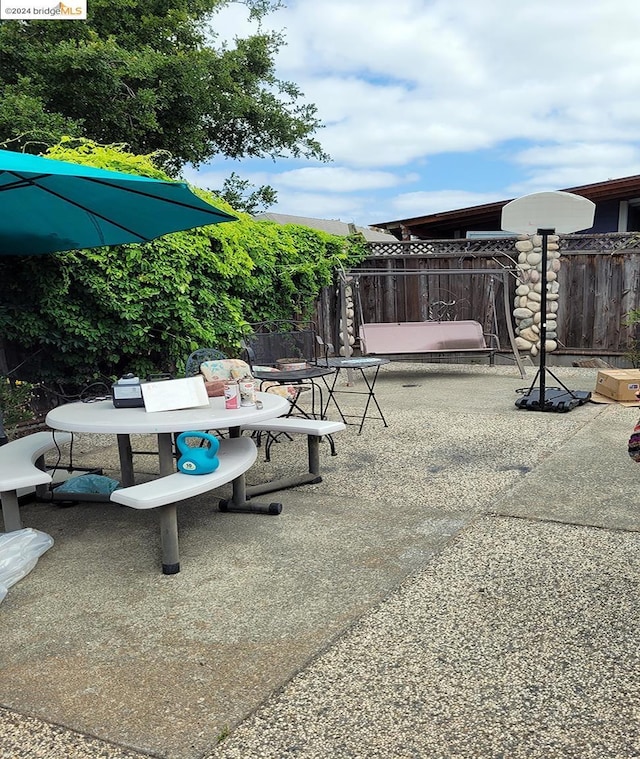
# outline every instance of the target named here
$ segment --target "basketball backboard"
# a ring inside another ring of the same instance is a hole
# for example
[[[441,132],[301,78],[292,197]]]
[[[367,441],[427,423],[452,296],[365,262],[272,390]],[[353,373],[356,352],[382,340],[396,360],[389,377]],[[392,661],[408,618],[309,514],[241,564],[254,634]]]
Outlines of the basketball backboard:
[[[560,191],[553,191],[530,194],[516,199],[503,206],[501,222],[502,230],[521,234],[532,235],[543,229],[558,234],[566,234],[590,228],[593,224],[595,204],[582,196]]]

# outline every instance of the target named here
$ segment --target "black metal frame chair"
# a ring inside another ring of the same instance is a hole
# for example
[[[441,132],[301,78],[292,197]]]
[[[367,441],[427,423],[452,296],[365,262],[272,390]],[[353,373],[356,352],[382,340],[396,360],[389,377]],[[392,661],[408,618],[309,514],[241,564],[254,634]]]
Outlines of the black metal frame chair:
[[[191,353],[188,357],[185,363],[185,377],[197,376],[200,372],[200,366],[204,361],[222,360],[229,357],[223,352],[213,348],[201,348]],[[220,430],[214,430],[215,434],[222,439],[226,437],[225,432]],[[174,448],[177,439],[178,435],[174,435]],[[201,440],[199,446],[203,446],[205,441]]]
[[[315,323],[311,321],[277,320],[250,324],[252,331],[243,337],[242,346],[253,375],[263,383],[277,382],[311,390],[311,415],[297,404],[297,399],[293,401],[288,416],[298,415],[309,418],[322,418],[324,406],[322,386],[314,381],[329,372],[327,368],[328,354],[333,352],[333,346],[325,342],[319,334]],[[259,367],[278,367],[278,362],[283,359],[298,360],[307,364],[307,369],[275,372],[260,372]],[[266,456],[269,461],[271,445],[284,433],[268,436],[266,447]],[[327,435],[332,455],[336,455],[335,445],[332,437]],[[319,406],[315,397],[319,395]]]
[[[333,348],[330,344],[326,343],[318,333],[315,323],[310,321],[278,320],[251,324],[252,331],[243,337],[242,345],[248,357],[250,366],[276,366],[278,361],[285,358],[290,359],[300,359],[311,365],[317,365],[320,358],[327,359]]]
[[[204,361],[220,360],[228,358],[226,354],[216,349],[210,348],[201,348],[190,354],[185,363],[185,377],[197,376],[200,372],[200,366]]]
[[[263,383],[276,381],[282,384],[292,385],[311,390],[311,415],[321,417],[324,406],[322,386],[313,381],[325,373],[329,353],[333,351],[333,346],[325,342],[318,333],[315,323],[310,321],[279,320],[255,323],[250,325],[253,331],[244,336],[242,345],[253,374]],[[261,372],[259,367],[269,367],[280,368],[278,362],[284,359],[293,362],[297,361],[304,362],[308,367],[300,370],[282,371],[278,374]],[[308,415],[295,401],[290,413],[297,412],[304,416]],[[320,414],[316,413],[316,393],[320,399]]]

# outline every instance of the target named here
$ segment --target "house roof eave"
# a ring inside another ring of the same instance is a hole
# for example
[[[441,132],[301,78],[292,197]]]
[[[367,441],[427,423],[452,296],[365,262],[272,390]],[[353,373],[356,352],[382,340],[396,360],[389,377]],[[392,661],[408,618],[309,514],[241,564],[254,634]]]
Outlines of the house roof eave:
[[[504,206],[514,198],[486,204],[403,219],[398,219],[386,222],[377,222],[371,225],[387,230],[405,228],[409,229],[425,226],[434,227],[440,224],[453,225],[457,220],[468,222],[478,221],[482,217],[489,219],[500,212]],[[626,199],[635,194],[640,198],[640,174],[626,177],[564,189],[562,191],[582,196],[593,201]]]

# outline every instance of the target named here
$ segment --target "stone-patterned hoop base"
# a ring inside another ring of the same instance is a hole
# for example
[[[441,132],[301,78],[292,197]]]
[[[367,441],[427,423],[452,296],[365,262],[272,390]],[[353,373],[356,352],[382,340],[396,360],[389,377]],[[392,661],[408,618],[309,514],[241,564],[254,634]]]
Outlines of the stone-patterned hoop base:
[[[515,245],[518,252],[517,263],[518,275],[513,315],[515,320],[516,344],[519,350],[529,352],[533,358],[539,354],[541,345],[540,335],[542,288],[546,287],[547,311],[546,316],[546,335],[545,348],[547,353],[557,349],[557,317],[559,294],[558,274],[561,268],[559,244],[559,236],[550,234],[547,238],[547,270],[542,272],[542,236],[537,234],[529,236],[521,235]]]

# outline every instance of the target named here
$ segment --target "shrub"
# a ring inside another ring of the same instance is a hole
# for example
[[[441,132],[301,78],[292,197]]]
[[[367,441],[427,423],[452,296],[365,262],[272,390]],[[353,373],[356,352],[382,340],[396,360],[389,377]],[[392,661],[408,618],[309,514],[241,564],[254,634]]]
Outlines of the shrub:
[[[59,253],[47,257],[1,258],[0,275],[5,284],[0,293],[0,328],[15,364],[30,356],[18,374],[23,379],[79,385],[98,378],[118,376],[129,370],[142,376],[155,372],[175,372],[189,353],[198,347],[213,346],[232,354],[238,350],[240,337],[249,321],[309,316],[321,289],[331,283],[338,267],[348,267],[364,258],[364,241],[361,237],[342,238],[295,225],[283,226],[235,212],[224,201],[203,190],[193,189],[201,198],[237,216],[238,220],[171,234],[147,243]],[[48,152],[49,157],[110,169],[169,179],[154,161],[167,160],[164,156],[133,156],[117,146],[103,147],[90,142],[66,140]]]

